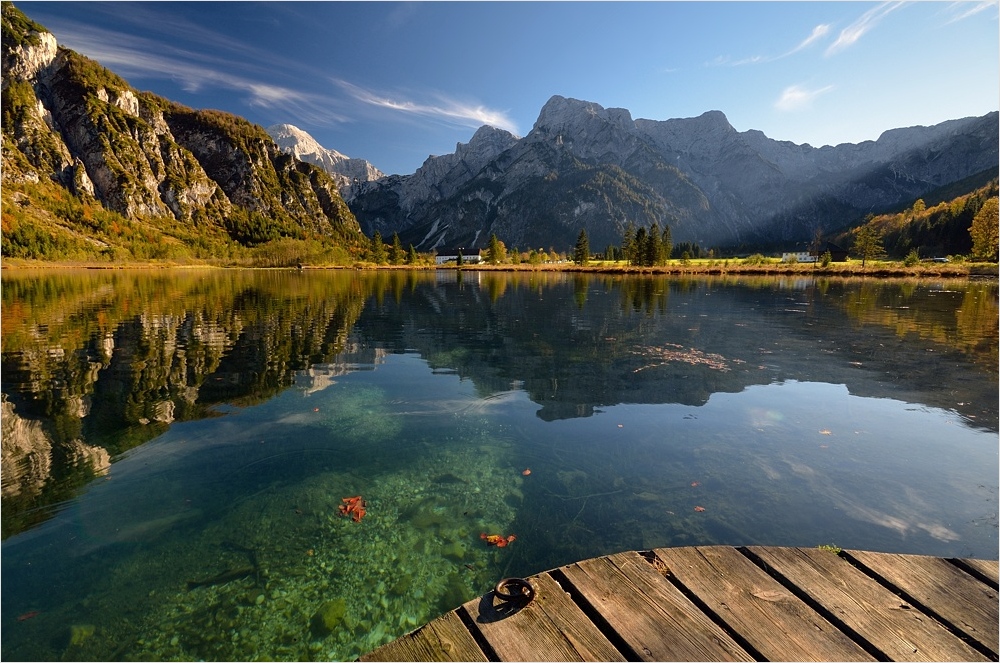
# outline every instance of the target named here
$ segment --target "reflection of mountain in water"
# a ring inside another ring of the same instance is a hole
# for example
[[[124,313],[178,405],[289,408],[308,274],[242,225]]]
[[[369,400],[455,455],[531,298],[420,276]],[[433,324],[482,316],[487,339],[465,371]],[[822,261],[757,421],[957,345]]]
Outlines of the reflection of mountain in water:
[[[845,384],[854,395],[894,398],[959,411],[973,425],[997,429],[997,288],[995,283],[951,284],[950,289],[907,282],[863,282],[737,277],[724,280],[475,273],[419,290],[401,302],[367,308],[356,326],[366,343],[389,343],[392,350],[417,349],[434,368],[449,368],[474,381],[484,395],[520,386],[542,407],[537,415],[547,420],[591,415],[598,408],[623,403],[677,403],[699,406],[715,392],[740,392],[749,385],[791,380]]]
[[[322,284],[310,283],[299,274],[237,273],[217,274],[61,274],[39,279],[5,276],[3,378],[4,414],[3,469],[4,508],[19,499],[22,507],[53,503],[67,498],[95,474],[107,468],[109,458],[159,435],[173,422],[212,416],[216,403],[259,403],[292,384],[293,372],[319,362],[343,361],[348,332],[360,313],[367,293],[355,289],[351,278],[325,279]],[[5,537],[29,524],[12,515],[26,511],[16,507],[6,511],[3,525]],[[44,511],[31,517],[45,519]]]
[[[740,392],[750,385],[790,380],[844,384],[856,395],[894,398],[959,411],[971,425],[997,430],[997,284],[975,283],[937,287],[880,281],[862,283],[741,278],[719,280],[544,274],[393,272],[199,272],[14,274],[3,278],[3,531],[5,537],[47,517],[40,505],[63,501],[109,465],[109,458],[161,434],[173,422],[213,416],[218,403],[245,405],[263,402],[293,384],[307,391],[320,390],[347,371],[374,367],[384,352],[419,352],[432,369],[471,378],[482,396],[522,389],[541,406],[537,416],[547,420],[585,416],[618,403],[678,403],[700,407],[715,392]]]

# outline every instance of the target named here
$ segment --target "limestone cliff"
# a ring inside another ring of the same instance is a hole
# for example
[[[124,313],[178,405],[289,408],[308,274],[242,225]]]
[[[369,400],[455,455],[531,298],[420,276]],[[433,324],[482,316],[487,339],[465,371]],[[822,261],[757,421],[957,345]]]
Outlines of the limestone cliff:
[[[169,219],[196,235],[214,231],[227,233],[235,241],[251,244],[281,237],[319,237],[347,244],[359,235],[358,225],[339,194],[336,181],[320,168],[283,153],[263,129],[234,115],[217,111],[189,109],[153,94],[135,91],[127,82],[95,62],[75,52],[58,46],[52,34],[29,20],[10,3],[3,4],[3,186],[16,188],[18,206],[46,207],[43,197],[26,186],[35,183],[57,183],[85,202],[95,202],[127,219],[158,223],[155,219]],[[5,241],[10,225],[5,214]],[[61,223],[59,210],[50,210]]]

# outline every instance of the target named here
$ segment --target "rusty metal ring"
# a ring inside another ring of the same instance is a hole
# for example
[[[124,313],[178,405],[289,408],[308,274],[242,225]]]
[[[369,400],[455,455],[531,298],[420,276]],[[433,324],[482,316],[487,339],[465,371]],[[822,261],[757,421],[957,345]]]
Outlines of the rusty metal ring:
[[[494,590],[496,596],[507,601],[518,600],[524,600],[529,603],[534,597],[535,591],[531,584],[525,579],[521,578],[504,578],[497,583]]]

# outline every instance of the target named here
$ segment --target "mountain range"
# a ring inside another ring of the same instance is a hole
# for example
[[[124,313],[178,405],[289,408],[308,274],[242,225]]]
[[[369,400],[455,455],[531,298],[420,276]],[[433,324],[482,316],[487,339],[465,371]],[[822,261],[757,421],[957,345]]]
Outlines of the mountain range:
[[[217,255],[233,244],[251,247],[285,239],[325,242],[360,257],[376,231],[386,238],[395,233],[421,251],[460,247],[468,250],[485,247],[494,234],[509,247],[567,249],[584,229],[594,250],[620,243],[627,226],[670,226],[674,242],[694,242],[706,248],[785,245],[843,229],[868,215],[904,207],[936,188],[998,171],[998,114],[887,131],[878,140],[818,148],[770,139],[759,131],[738,132],[718,110],[692,118],[663,120],[633,119],[629,111],[554,95],[543,107],[531,131],[524,137],[483,125],[451,154],[429,157],[413,175],[385,175],[366,161],[323,147],[307,133],[288,123],[263,128],[235,115],[211,110],[194,110],[147,92],[138,92],[110,70],[56,43],[55,37],[7,2],[3,6],[3,145],[2,160],[4,256],[51,258],[53,245],[65,256],[118,255],[135,258],[180,246],[196,258]]]
[[[818,148],[770,139],[759,131],[736,131],[721,111],[710,111],[694,118],[664,120],[633,119],[628,111],[555,95],[544,105],[531,131],[523,139],[493,127],[482,127],[452,154],[429,157],[413,175],[387,177],[358,185],[346,199],[365,233],[380,232],[384,237],[395,232],[422,251],[444,246],[484,247],[493,233],[511,247],[570,247],[584,228],[593,249],[620,243],[626,224],[670,226],[674,242],[694,242],[704,247],[766,245],[804,241],[862,220],[866,215],[905,206],[934,189],[988,171],[996,174],[998,162],[998,113],[927,126],[888,130],[875,141]]]

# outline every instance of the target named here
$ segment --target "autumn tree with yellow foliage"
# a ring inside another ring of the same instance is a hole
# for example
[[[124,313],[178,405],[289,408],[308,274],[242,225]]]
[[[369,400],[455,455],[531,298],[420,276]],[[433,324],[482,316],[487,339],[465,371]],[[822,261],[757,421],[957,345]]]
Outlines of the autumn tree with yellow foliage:
[[[1000,234],[1000,227],[998,227],[998,197],[991,197],[986,200],[975,216],[969,230],[973,243],[973,255],[990,260],[997,260],[998,254],[998,234]]]

